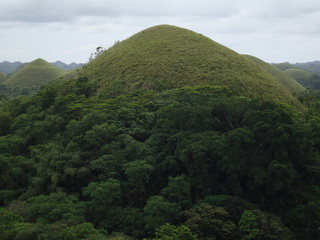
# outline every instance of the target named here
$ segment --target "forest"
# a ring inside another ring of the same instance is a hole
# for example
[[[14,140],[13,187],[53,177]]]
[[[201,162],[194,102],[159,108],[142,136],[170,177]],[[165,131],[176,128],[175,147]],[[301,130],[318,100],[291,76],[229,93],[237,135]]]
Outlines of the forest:
[[[319,112],[316,108],[306,107],[302,110],[279,102],[251,99],[237,94],[226,87],[207,85],[187,86],[160,91],[154,90],[136,90],[114,96],[102,97],[96,94],[99,88],[87,78],[80,77],[67,80],[56,80],[42,87],[34,94],[17,97],[2,97],[0,116],[0,240],[50,240],[103,239],[124,240],[134,239],[173,240],[228,240],[234,239],[285,240],[320,239],[320,131]]]

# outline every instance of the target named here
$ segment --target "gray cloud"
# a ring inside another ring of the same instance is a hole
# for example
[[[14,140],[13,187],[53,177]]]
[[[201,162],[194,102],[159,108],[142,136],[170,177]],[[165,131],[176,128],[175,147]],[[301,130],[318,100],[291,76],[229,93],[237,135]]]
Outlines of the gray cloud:
[[[184,16],[206,16],[225,17],[236,14],[238,10],[233,2],[233,1],[226,0],[222,1],[217,4],[215,1],[205,0],[201,1],[197,0],[191,0],[187,1],[179,0],[174,1],[170,0],[155,1],[141,0],[132,1],[130,0],[106,1],[96,0],[85,1],[81,0],[67,0],[69,1],[57,0],[53,1],[47,0],[3,0],[1,4],[0,13],[0,21],[32,22],[60,22],[69,21],[86,16],[94,16],[117,17],[132,15],[133,16],[175,16],[179,15]]]
[[[31,60],[40,57],[50,60],[78,61],[85,62],[97,46],[109,47],[117,40],[122,40],[143,29],[154,25],[166,23],[179,26],[193,30],[207,36],[220,43],[242,53],[247,53],[258,56],[267,61],[277,62],[281,59],[291,61],[289,57],[294,59],[294,53],[297,61],[315,58],[320,60],[320,52],[316,43],[319,39],[320,33],[320,7],[317,0],[223,0],[164,0],[160,1],[140,0],[120,0],[114,1],[104,0],[2,0],[0,10],[0,60]]]

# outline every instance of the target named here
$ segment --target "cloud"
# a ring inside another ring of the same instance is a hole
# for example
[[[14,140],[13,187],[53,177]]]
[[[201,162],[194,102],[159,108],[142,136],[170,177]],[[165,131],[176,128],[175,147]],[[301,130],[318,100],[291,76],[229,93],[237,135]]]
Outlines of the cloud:
[[[203,1],[195,0],[184,1],[182,0],[164,0],[160,1],[140,0],[133,1],[129,0],[108,1],[94,0],[89,1],[79,0],[57,0],[53,1],[49,0],[2,0],[0,11],[0,21],[12,22],[28,22],[32,23],[37,22],[66,22],[75,20],[78,18],[88,16],[120,17],[125,16],[200,16],[227,17],[236,14],[238,10],[234,2],[229,0],[219,1],[201,0]]]
[[[247,0],[243,0],[238,2],[238,6],[241,10],[243,15],[257,19],[290,19],[314,13],[320,11],[320,6],[316,0],[303,0],[305,1],[297,0],[271,0],[265,1]]]
[[[169,24],[184,27],[207,36],[220,43],[242,53],[263,56],[263,52],[268,59],[276,59],[276,55],[286,56],[285,51],[292,57],[294,52],[298,54],[297,59],[320,55],[316,42],[320,35],[320,6],[317,0],[223,0],[163,0],[159,1],[141,0],[120,0],[114,1],[105,0],[1,0],[0,15],[0,45],[3,61],[15,56],[17,61],[40,57],[54,62],[54,57],[68,62],[72,61],[85,62],[97,46],[109,47],[117,40],[123,40],[137,32],[149,27],[160,24]],[[15,55],[7,54],[14,49]],[[18,53],[21,53],[21,57],[17,59]],[[307,42],[308,47],[304,46]]]

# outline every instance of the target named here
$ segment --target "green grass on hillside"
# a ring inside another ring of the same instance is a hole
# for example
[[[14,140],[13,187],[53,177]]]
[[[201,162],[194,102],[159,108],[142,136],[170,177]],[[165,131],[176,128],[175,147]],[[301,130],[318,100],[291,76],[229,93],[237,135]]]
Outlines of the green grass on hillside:
[[[66,79],[77,77],[77,74],[78,76],[80,69],[78,68],[74,68],[76,69],[73,69],[66,71],[65,72],[61,77],[65,78]]]
[[[155,89],[159,90],[185,86],[188,85],[220,85],[229,87],[231,90],[252,98],[262,98],[266,100],[277,100],[291,104],[297,104],[296,100],[289,94],[279,82],[248,59],[200,34],[182,28],[166,25],[160,25],[144,30],[121,42],[116,44],[105,52],[98,56],[83,69],[82,75],[97,83],[104,94],[112,94],[116,92],[131,91],[137,89]]]
[[[30,63],[22,63],[22,64],[18,66],[18,67],[8,74],[8,77],[11,77],[12,76],[19,71],[29,64]]]
[[[0,84],[2,84],[6,81],[7,77],[7,74],[6,74],[2,72],[0,72]]]
[[[279,63],[273,64],[275,67],[282,71],[284,71],[291,68],[293,68],[295,67],[291,64],[287,62],[283,62],[285,63]]]
[[[266,71],[279,81],[289,92],[294,93],[299,93],[305,91],[306,89],[299,83],[296,80],[274,66],[268,63],[263,61],[260,59],[253,56],[247,55],[243,55],[255,63],[260,67]]]
[[[17,72],[6,81],[6,84],[10,86],[21,87],[28,87],[41,86],[53,80],[58,78],[66,72],[54,66],[42,59],[38,59],[28,64]]]
[[[313,74],[310,72],[300,69],[295,68],[291,68],[284,71],[287,75],[288,75],[292,77],[294,79],[298,81],[305,81],[311,78]]]

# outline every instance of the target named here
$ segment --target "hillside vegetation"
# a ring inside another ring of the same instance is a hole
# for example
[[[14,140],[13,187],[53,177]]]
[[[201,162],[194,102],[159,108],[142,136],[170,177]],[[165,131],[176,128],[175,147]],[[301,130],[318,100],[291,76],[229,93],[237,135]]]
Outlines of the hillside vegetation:
[[[280,70],[274,66],[261,60],[261,59],[254,57],[255,56],[243,55],[246,57],[257,64],[260,67],[269,73],[281,83],[289,92],[294,93],[300,93],[305,91],[306,89],[299,83],[294,79],[297,79],[289,76],[291,75],[286,74],[287,69],[285,72],[284,72]]]
[[[3,84],[7,79],[7,74],[6,74],[2,72],[0,72],[0,84]]]
[[[287,62],[283,62],[285,63],[277,63],[273,64],[273,65],[282,71],[284,71],[291,68],[295,68],[293,65]]]
[[[161,90],[173,88],[177,87],[206,84],[224,86],[228,86],[231,90],[252,98],[276,99],[280,101],[292,104],[297,104],[295,100],[276,79],[246,58],[200,34],[182,28],[166,25],[160,25],[144,30],[121,42],[116,44],[98,56],[83,69],[82,76],[86,76],[92,81],[98,84],[100,88],[100,93],[107,96],[111,94],[132,91],[136,89],[151,90],[149,89]]]
[[[310,90],[319,90],[320,88],[320,75],[300,69],[295,68],[291,68],[284,71],[284,72],[289,75],[306,88]]]
[[[58,78],[65,73],[64,71],[56,67],[55,67],[44,60],[42,59],[37,59],[30,63],[25,66],[8,79],[7,79],[6,83],[8,86],[19,87],[31,87],[40,86],[44,85],[53,80]]]
[[[312,73],[301,69],[293,68],[288,68],[290,69],[286,69],[284,72],[290,76],[294,79],[298,81],[305,81],[311,78],[313,74]]]

